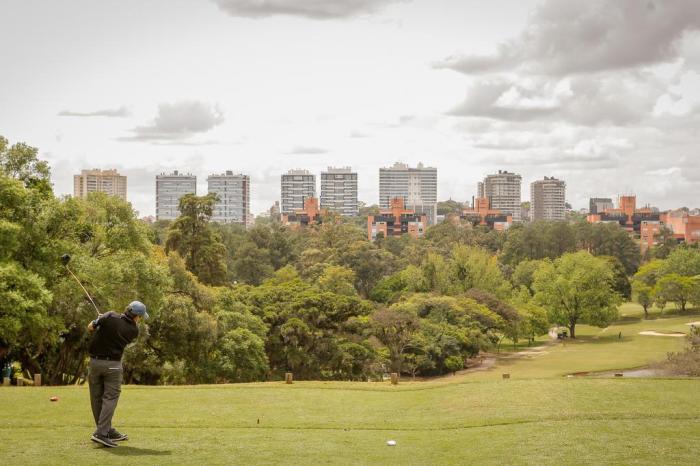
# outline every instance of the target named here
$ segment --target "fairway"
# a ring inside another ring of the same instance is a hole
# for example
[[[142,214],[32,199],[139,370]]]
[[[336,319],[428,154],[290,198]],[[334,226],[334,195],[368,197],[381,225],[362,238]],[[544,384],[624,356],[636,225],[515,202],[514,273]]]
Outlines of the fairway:
[[[396,389],[374,384],[348,383],[298,383],[291,387],[279,383],[229,386],[171,387],[126,387],[116,418],[117,426],[132,437],[117,449],[96,448],[88,439],[92,430],[86,387],[3,389],[2,454],[9,464],[128,463],[156,464],[171,463],[207,464],[218,463],[374,463],[413,464],[478,462],[483,464],[510,463],[540,464],[545,463],[693,463],[696,457],[695,446],[700,439],[700,407],[697,403],[697,380],[550,379],[471,382],[445,385],[405,384]],[[56,404],[47,400],[53,393],[61,398]],[[388,439],[397,440],[397,447],[385,446]]]
[[[649,379],[565,377],[570,372],[615,370],[638,366],[664,359],[666,352],[681,349],[682,339],[638,335],[641,330],[687,330],[686,324],[698,316],[669,316],[639,321],[632,306],[623,321],[605,330],[581,326],[579,342],[553,343],[542,354],[498,362],[493,370],[417,382],[402,381],[398,386],[374,382],[297,382],[290,386],[280,382],[186,387],[124,387],[114,425],[132,438],[115,449],[101,449],[88,440],[93,429],[86,386],[0,389],[0,453],[5,464],[95,464],[108,463],[173,464],[249,464],[272,463],[303,464],[458,464],[693,464],[697,462],[697,445],[700,440],[700,404],[696,403],[700,381],[693,379]],[[512,379],[501,380],[502,372],[510,372]],[[53,394],[61,398],[54,404],[48,400]],[[386,446],[387,440],[396,440],[397,446]]]

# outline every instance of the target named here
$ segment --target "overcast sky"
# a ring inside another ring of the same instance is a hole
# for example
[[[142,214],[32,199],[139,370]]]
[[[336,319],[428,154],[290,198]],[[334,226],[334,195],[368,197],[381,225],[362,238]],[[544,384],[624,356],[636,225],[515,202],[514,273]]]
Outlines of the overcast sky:
[[[529,200],[529,183],[546,175],[566,180],[568,201],[576,208],[587,206],[588,197],[637,193],[639,203],[665,207],[700,207],[700,8],[698,0],[487,0],[17,0],[0,0],[0,133],[13,142],[23,141],[40,148],[41,156],[51,162],[56,193],[72,194],[72,175],[82,168],[116,168],[128,176],[128,198],[142,216],[155,213],[155,174],[176,169],[198,175],[198,192],[205,193],[207,174],[231,170],[251,175],[253,212],[259,213],[280,198],[279,176],[289,168],[305,168],[317,173],[329,166],[352,166],[359,174],[360,199],[370,204],[378,202],[378,168],[399,161],[438,167],[438,199],[470,200],[479,178],[503,168],[523,175],[523,200]]]

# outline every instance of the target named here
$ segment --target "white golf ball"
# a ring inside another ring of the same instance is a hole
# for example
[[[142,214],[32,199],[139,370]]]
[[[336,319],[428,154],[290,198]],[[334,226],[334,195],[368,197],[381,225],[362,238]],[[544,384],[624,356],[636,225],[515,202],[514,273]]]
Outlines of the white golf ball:
[[[387,443],[388,446],[394,446],[396,445],[396,441],[394,440],[388,440]]]

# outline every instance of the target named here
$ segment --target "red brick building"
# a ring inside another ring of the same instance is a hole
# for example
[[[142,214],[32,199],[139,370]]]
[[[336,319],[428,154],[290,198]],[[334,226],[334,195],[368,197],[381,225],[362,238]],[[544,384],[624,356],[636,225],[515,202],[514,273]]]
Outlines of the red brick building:
[[[407,234],[415,238],[422,237],[426,231],[428,222],[427,215],[423,214],[416,214],[414,210],[406,209],[403,198],[395,198],[390,201],[390,208],[381,210],[377,216],[370,215],[367,220],[368,230],[368,239],[371,241],[375,240],[380,233],[386,238],[392,236],[397,237]]]
[[[325,209],[320,209],[319,206],[318,198],[312,197],[304,198],[304,208],[295,210],[295,212],[291,214],[282,214],[282,224],[293,227],[304,227],[310,225],[321,224],[326,213]]]
[[[681,242],[692,244],[700,241],[700,216],[691,216],[686,210],[678,210],[674,211],[671,211],[661,214],[661,220],[665,226],[669,228],[673,233],[674,238]]]
[[[511,215],[503,213],[499,210],[491,209],[489,199],[485,197],[475,198],[472,208],[467,208],[463,210],[460,218],[469,222],[475,226],[479,225],[488,227],[500,231],[505,230],[510,227],[513,221]]]

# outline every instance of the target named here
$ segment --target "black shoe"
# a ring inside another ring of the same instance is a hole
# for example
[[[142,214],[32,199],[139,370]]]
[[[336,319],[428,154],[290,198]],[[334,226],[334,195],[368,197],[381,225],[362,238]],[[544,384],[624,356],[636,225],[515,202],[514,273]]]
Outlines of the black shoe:
[[[97,443],[99,443],[107,447],[117,447],[118,445],[114,442],[107,436],[102,436],[97,434],[93,434],[91,438],[91,440]]]
[[[128,435],[120,433],[116,429],[113,428],[109,431],[108,435],[109,439],[114,442],[123,441],[128,440],[129,439]]]

